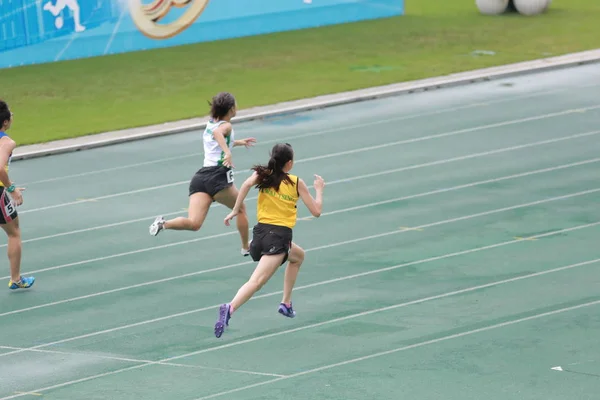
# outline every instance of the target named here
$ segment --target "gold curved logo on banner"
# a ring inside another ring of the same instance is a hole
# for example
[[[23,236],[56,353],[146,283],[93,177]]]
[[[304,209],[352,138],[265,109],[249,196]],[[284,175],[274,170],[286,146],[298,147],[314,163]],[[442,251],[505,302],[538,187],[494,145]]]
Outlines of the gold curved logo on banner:
[[[131,16],[135,24],[141,32],[145,36],[155,39],[166,39],[174,36],[186,29],[201,15],[210,0],[154,0],[149,4],[142,4],[141,0],[129,0],[129,7]],[[166,16],[172,7],[182,8],[187,7],[182,16],[175,21],[167,24],[159,24],[160,20]]]

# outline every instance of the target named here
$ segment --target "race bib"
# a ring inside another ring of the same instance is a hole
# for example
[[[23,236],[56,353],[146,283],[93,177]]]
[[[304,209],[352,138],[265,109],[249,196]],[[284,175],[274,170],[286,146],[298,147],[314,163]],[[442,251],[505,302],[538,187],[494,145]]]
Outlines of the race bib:
[[[15,211],[15,206],[11,197],[7,194],[6,197],[6,204],[4,204],[5,211],[5,215],[9,216],[13,214]]]

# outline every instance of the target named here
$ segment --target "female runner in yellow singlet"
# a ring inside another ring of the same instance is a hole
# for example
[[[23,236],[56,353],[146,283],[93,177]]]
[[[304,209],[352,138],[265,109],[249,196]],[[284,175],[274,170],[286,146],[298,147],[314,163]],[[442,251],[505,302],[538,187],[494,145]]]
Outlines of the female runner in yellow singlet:
[[[242,185],[234,207],[224,221],[227,226],[240,211],[245,198],[252,186],[256,186],[259,191],[257,206],[258,223],[253,227],[253,238],[250,244],[249,253],[253,260],[259,263],[249,280],[239,290],[231,302],[220,306],[218,319],[215,325],[214,331],[217,338],[221,337],[233,313],[238,309],[263,287],[281,265],[288,261],[284,279],[283,297],[278,310],[280,314],[292,318],[296,315],[291,302],[292,291],[301,265],[304,260],[304,250],[292,241],[293,231],[297,218],[297,201],[301,199],[314,217],[320,217],[322,209],[324,182],[320,176],[315,175],[314,187],[316,192],[316,199],[312,197],[305,182],[289,172],[293,166],[294,153],[290,144],[278,144],[273,147],[268,165],[258,165],[253,168],[254,172]]]

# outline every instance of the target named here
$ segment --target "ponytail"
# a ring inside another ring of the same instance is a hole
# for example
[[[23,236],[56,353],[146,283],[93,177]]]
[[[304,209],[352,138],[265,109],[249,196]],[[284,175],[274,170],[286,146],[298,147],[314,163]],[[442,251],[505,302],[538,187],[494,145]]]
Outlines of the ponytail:
[[[258,176],[258,182],[256,186],[259,189],[266,189],[270,188],[278,191],[282,182],[285,181],[291,184],[295,183],[283,169],[287,162],[293,159],[293,151],[290,144],[277,144],[272,149],[270,158],[267,165],[257,165],[252,168]]]

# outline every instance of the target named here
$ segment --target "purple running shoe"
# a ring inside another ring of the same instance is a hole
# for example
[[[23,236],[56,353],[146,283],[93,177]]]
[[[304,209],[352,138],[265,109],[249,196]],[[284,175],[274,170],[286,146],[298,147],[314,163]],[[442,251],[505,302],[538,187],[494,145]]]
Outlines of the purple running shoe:
[[[226,326],[228,326],[228,323],[231,317],[230,310],[230,304],[222,304],[219,309],[219,317],[215,325],[214,329],[215,337],[220,338],[224,331]]]
[[[287,307],[284,303],[280,303],[280,305],[278,311],[281,314],[285,316],[290,318],[294,318],[296,316],[296,312],[294,311],[291,303],[290,302],[290,307]]]

